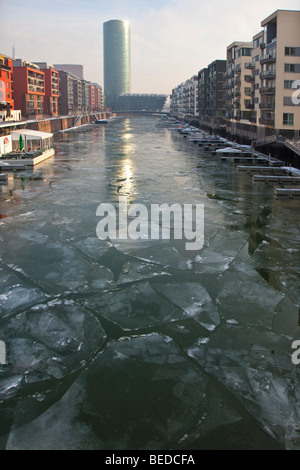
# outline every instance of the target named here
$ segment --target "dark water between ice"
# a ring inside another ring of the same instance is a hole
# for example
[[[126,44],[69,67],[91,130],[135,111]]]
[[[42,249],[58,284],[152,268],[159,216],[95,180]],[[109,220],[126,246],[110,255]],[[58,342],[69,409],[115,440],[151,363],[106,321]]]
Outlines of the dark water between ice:
[[[275,201],[272,186],[254,184],[248,174],[240,174],[231,163],[224,163],[177,134],[159,125],[159,118],[123,118],[106,127],[85,128],[56,136],[56,156],[31,172],[13,174],[0,196],[0,338],[6,345],[7,364],[0,366],[0,444],[2,449],[240,449],[300,449],[299,384],[300,365],[294,365],[291,358],[293,341],[300,338],[299,315],[299,203]],[[117,204],[119,196],[128,196],[128,204],[205,204],[205,246],[199,252],[185,251],[185,240],[100,241],[95,234],[99,219],[95,213],[100,203]]]

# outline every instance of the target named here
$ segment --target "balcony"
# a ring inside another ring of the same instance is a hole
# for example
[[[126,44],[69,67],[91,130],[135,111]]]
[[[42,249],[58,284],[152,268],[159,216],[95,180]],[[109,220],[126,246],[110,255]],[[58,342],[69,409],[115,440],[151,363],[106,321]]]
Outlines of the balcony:
[[[259,108],[265,110],[275,110],[275,102],[271,101],[273,102],[269,102],[261,103],[259,104]]]
[[[12,68],[8,65],[8,63],[0,61],[0,70],[11,72],[12,72]]]
[[[241,85],[241,81],[240,77],[237,77],[234,82],[235,85]]]
[[[276,62],[276,50],[272,50],[272,51],[265,55],[260,58],[260,63],[263,64],[273,63]]]
[[[263,79],[274,79],[276,77],[276,73],[274,69],[268,69],[270,70],[266,70],[262,72],[261,71],[260,78]]]
[[[261,95],[262,94],[266,94],[271,95],[275,94],[275,89],[276,91],[275,87],[262,87],[262,89],[261,87],[259,91]]]
[[[250,102],[245,101],[245,109],[254,109],[254,104]]]
[[[255,82],[255,78],[253,76],[249,75],[245,75],[245,76],[244,78],[246,83],[253,83]]]
[[[248,69],[255,69],[255,64],[251,62],[247,62],[246,64],[245,62],[245,68]]]
[[[273,119],[268,119],[260,118],[259,121],[259,123],[265,125],[270,126],[274,126],[275,124],[275,120]]]

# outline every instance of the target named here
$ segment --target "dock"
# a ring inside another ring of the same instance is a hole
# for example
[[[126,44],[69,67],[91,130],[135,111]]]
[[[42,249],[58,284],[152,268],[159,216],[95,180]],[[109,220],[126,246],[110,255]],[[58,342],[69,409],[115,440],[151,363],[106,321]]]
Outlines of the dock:
[[[300,188],[275,188],[274,190],[274,194],[276,199],[295,199],[300,200]]]
[[[8,183],[8,175],[6,174],[0,174],[0,185],[7,185]]]
[[[48,149],[43,152],[39,155],[31,157],[25,155],[24,157],[20,156],[13,158],[0,158],[0,171],[5,171],[9,172],[14,171],[22,171],[34,168],[38,164],[42,162],[55,155],[54,149]]]
[[[292,176],[272,175],[253,175],[252,178],[254,182],[275,183],[273,182],[279,183],[298,184],[300,184],[300,177],[298,176]]]
[[[237,167],[237,170],[241,172],[254,173],[270,175],[283,175],[281,176],[287,175],[291,176],[292,172],[285,167],[279,166],[278,167],[274,166],[255,166],[249,165],[243,166],[241,165]]]

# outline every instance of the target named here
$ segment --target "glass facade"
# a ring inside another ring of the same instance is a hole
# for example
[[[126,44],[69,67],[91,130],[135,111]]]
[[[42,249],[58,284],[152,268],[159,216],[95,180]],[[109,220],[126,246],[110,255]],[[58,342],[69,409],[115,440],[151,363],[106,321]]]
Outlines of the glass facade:
[[[115,20],[111,20],[103,23],[103,47],[104,69],[104,90],[106,101],[106,106],[110,107],[114,110],[116,106],[118,98],[121,93],[131,93],[131,71],[130,30],[130,26],[127,21]]]

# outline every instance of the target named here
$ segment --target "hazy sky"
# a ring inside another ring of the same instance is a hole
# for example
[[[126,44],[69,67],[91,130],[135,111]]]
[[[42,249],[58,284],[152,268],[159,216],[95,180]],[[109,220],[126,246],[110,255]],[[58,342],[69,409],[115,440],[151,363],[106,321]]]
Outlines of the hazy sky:
[[[103,22],[113,19],[127,19],[131,25],[132,83],[132,93],[162,93],[169,94],[175,86],[186,80],[216,59],[226,59],[226,47],[234,41],[251,41],[253,35],[261,30],[260,22],[277,9],[299,10],[299,0],[61,0],[0,0],[1,33],[0,38],[0,52],[12,56],[12,46],[15,45],[16,58],[22,58],[29,61],[45,61],[49,63],[75,63],[84,65],[84,78],[103,85],[103,68],[102,64],[103,52]]]

